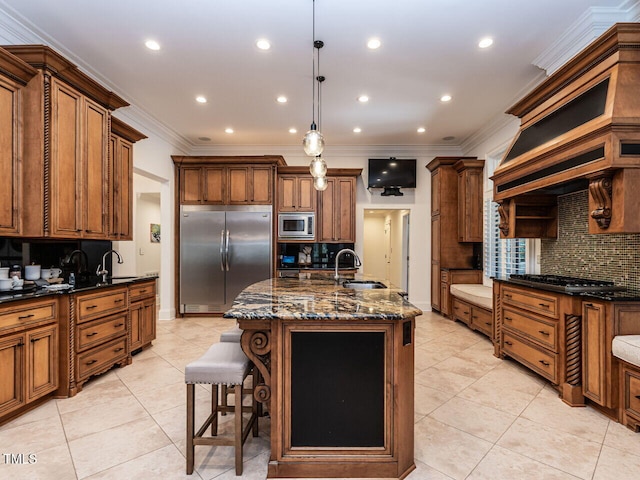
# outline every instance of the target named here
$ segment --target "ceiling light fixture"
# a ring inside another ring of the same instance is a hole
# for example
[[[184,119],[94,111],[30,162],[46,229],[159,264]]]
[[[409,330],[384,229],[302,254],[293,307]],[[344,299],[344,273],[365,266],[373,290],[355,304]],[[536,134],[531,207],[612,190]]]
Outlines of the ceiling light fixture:
[[[271,47],[271,45],[269,41],[265,39],[260,39],[256,41],[256,46],[261,50],[269,50]]]
[[[493,43],[493,39],[489,37],[484,37],[486,38],[481,39],[478,44],[478,47],[482,49],[490,47]]]
[[[417,129],[417,133],[425,133],[426,129],[424,127],[420,127]]]
[[[367,43],[367,47],[370,49],[374,50],[380,47],[381,46],[381,42],[380,40],[376,38],[371,38]]]
[[[452,100],[452,96],[448,94],[445,94],[439,99],[443,102],[448,102]]]
[[[312,15],[312,35],[313,45],[312,68],[312,122],[309,129],[303,139],[303,148],[307,156],[314,157],[309,166],[310,172],[314,178],[314,189],[321,191],[327,189],[326,173],[327,169],[326,162],[321,157],[325,143],[323,135],[320,132],[316,123],[316,109],[318,116],[318,124],[321,124],[321,87],[322,83],[326,78],[319,73],[320,67],[320,49],[324,47],[324,42],[315,39],[315,0],[313,0]],[[318,74],[316,77],[316,66]],[[317,95],[316,92],[316,82],[317,84]]]
[[[358,97],[358,101],[361,103],[365,103],[369,101],[369,97],[366,95],[361,95]]]
[[[145,42],[145,46],[149,49],[155,51],[156,51],[160,50],[160,46],[159,43],[154,40],[148,40]]]
[[[354,133],[361,133],[362,131],[363,130],[359,127],[355,127],[353,130]]]
[[[225,131],[225,133],[230,134],[234,133],[234,130],[231,128],[226,128]]]
[[[207,101],[206,97],[202,96],[197,96],[195,99],[197,102],[202,104],[207,103]]]
[[[290,128],[289,131],[289,133],[293,134],[297,133],[297,129],[295,128]]]
[[[288,100],[287,97],[283,96],[278,96],[276,100],[279,103],[287,103]]]

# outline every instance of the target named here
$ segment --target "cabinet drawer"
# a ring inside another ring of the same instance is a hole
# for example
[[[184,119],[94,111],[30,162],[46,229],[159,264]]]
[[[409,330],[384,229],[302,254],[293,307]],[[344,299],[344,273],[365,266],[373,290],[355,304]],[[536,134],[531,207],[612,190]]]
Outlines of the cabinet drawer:
[[[548,317],[557,318],[558,314],[558,299],[553,296],[527,290],[523,290],[509,286],[502,289],[502,300],[504,305],[512,305],[528,311],[544,315]]]
[[[510,356],[511,356],[549,380],[553,383],[557,384],[557,372],[556,365],[557,355],[551,352],[542,349],[524,340],[510,334],[504,330],[502,337],[502,350]]]
[[[32,302],[24,303],[17,307],[2,309],[0,312],[0,330],[9,329],[20,327],[29,326],[35,323],[49,320],[52,321],[56,319],[56,300],[44,302]]]
[[[126,358],[127,354],[126,341],[127,343],[126,335],[120,338],[94,348],[86,352],[81,354],[76,357],[76,369],[78,380],[82,380],[95,373],[99,373],[102,370]]]
[[[471,320],[471,309],[470,305],[454,297],[452,303],[452,310],[453,317],[462,321],[469,325]]]
[[[76,341],[77,339],[77,350],[80,351],[102,343],[113,338],[123,335],[126,331],[126,327],[127,313],[111,316],[106,318],[80,324],[77,328]]]
[[[504,308],[502,319],[504,327],[534,341],[544,347],[557,352],[557,324],[555,321],[520,313],[512,309]]]
[[[156,295],[156,284],[155,280],[151,282],[140,283],[129,286],[129,297],[131,302],[144,298]]]
[[[127,302],[127,289],[119,289],[95,294],[78,296],[78,324],[106,314],[117,313],[124,310],[128,307]]]
[[[472,327],[476,328],[481,331],[490,336],[492,335],[493,329],[493,317],[492,312],[473,306],[471,308],[471,323]]]
[[[627,414],[630,414],[637,418],[640,418],[640,371],[633,370],[627,365],[623,363],[624,385],[624,408]]]

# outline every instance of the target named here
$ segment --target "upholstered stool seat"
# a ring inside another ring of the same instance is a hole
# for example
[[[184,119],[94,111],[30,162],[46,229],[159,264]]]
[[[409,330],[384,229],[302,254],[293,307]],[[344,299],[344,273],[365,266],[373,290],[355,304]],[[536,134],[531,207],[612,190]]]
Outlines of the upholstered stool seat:
[[[242,475],[243,445],[251,429],[254,437],[258,435],[257,406],[255,399],[251,394],[252,402],[251,407],[242,407],[243,383],[249,373],[255,371],[252,364],[242,350],[239,343],[225,342],[213,344],[201,357],[187,365],[185,369],[185,382],[187,386],[187,474],[192,474],[194,467],[194,450],[196,445],[225,446],[235,446],[235,465],[236,475]],[[211,414],[195,434],[195,384],[212,384]],[[218,421],[218,412],[231,412],[235,413],[234,426],[235,430],[233,439],[226,438],[217,436]],[[218,406],[218,384],[233,388],[236,400],[234,406]],[[252,414],[243,428],[243,412]],[[202,436],[211,424],[211,437]]]
[[[234,327],[222,333],[220,337],[220,342],[231,342],[240,343],[243,330],[236,324]]]

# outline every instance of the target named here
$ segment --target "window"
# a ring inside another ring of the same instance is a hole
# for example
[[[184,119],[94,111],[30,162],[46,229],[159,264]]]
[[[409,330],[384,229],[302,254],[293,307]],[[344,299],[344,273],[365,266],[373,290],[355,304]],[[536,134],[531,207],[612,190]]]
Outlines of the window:
[[[484,250],[484,275],[491,277],[504,277],[510,274],[522,274],[526,272],[526,266],[527,262],[526,253],[526,239],[500,239],[498,206],[497,203],[487,199],[485,203],[484,213],[485,217],[484,240],[483,244]]]

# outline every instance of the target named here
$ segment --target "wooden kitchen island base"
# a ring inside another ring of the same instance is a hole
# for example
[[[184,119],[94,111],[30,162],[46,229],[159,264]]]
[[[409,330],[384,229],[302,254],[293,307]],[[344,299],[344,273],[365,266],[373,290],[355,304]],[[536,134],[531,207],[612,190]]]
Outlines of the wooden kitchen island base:
[[[325,278],[315,280],[273,279],[249,286],[236,300],[234,306],[225,316],[237,319],[243,331],[242,348],[259,368],[264,381],[255,388],[256,398],[268,406],[271,417],[271,455],[268,467],[268,478],[302,477],[313,478],[332,477],[405,478],[414,468],[414,350],[415,316],[421,313],[392,289],[363,291],[344,288]]]

